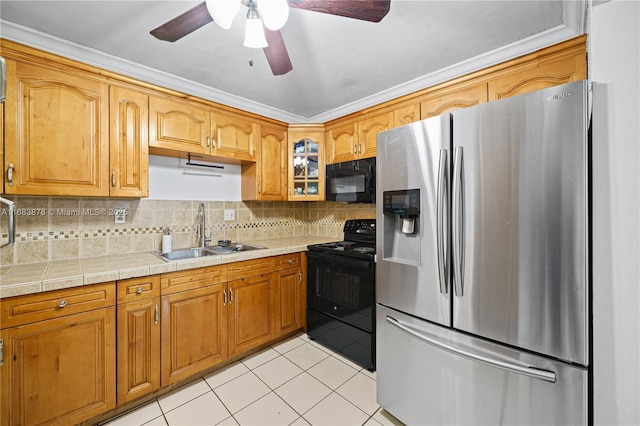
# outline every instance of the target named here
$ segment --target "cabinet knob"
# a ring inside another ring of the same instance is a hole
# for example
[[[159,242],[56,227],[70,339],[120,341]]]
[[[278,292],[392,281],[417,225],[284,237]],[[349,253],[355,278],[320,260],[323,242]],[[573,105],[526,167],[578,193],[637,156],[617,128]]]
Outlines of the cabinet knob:
[[[142,287],[138,287],[136,290],[137,295],[138,294],[142,294],[143,290],[143,288]]]
[[[290,265],[293,264],[293,260],[291,259],[289,259],[288,262]]]
[[[63,307],[67,306],[67,301],[64,299],[63,299],[59,301],[57,305],[60,308],[65,308]]]

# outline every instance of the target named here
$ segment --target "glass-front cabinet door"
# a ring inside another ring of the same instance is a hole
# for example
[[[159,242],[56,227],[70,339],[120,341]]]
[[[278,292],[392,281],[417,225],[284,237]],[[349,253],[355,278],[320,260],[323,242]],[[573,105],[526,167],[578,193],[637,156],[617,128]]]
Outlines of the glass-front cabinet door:
[[[324,200],[325,169],[324,158],[324,132],[322,126],[289,126],[289,154],[288,200],[296,201]]]

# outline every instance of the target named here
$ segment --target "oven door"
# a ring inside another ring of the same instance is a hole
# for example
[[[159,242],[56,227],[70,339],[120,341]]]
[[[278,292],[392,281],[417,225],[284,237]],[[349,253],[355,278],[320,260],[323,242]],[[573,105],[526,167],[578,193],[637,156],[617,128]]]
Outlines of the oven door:
[[[340,255],[335,255],[309,251],[307,255],[308,263],[308,281],[307,300],[309,309],[325,314],[357,327],[368,332],[372,332],[374,328],[374,317],[373,313],[375,294],[375,263],[372,261],[352,258]]]
[[[375,158],[364,159],[331,164],[326,165],[326,174],[325,197],[327,201],[362,203],[375,203]]]

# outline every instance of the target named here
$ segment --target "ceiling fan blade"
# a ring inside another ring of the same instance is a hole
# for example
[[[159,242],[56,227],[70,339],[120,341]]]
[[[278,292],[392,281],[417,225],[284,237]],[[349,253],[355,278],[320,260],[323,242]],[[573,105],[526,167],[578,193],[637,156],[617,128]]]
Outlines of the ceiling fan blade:
[[[362,20],[373,22],[380,22],[389,11],[390,7],[390,0],[294,0],[286,0],[290,7],[335,15]]]
[[[263,49],[269,64],[274,75],[282,75],[287,73],[293,69],[281,32],[278,30],[274,31],[264,28],[265,36],[268,43],[268,46]]]
[[[206,2],[202,2],[191,9],[159,26],[150,32],[154,37],[165,41],[174,42],[187,35],[208,23],[213,21],[206,6]]]

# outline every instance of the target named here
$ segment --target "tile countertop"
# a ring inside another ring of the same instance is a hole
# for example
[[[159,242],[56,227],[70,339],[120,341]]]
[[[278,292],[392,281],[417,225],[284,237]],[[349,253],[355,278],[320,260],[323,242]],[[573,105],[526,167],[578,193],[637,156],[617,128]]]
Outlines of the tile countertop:
[[[253,241],[243,241],[242,243],[265,247],[265,249],[231,254],[210,256],[167,262],[150,252],[144,252],[64,260],[8,266],[0,269],[0,299],[17,296],[98,283],[197,268],[252,259],[297,252],[306,251],[307,245],[335,241],[335,238],[317,237],[292,237],[288,238]]]

